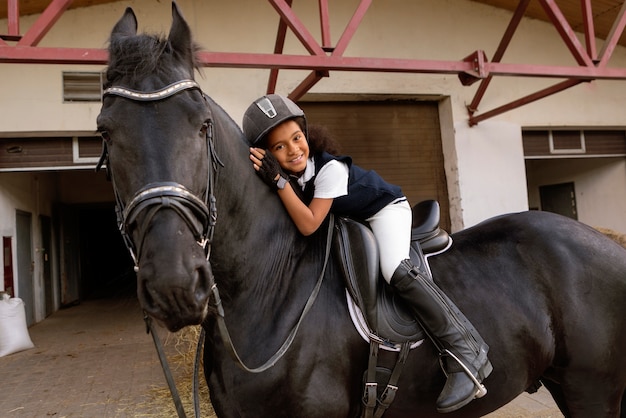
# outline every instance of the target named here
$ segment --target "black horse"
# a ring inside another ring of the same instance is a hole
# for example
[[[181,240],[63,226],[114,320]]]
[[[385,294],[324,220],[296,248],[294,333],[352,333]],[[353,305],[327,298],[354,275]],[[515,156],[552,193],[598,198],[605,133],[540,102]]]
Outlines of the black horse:
[[[218,319],[222,311],[233,343],[243,361],[250,367],[259,367],[276,353],[297,323],[323,269],[327,242],[325,227],[311,237],[300,236],[278,198],[257,177],[248,160],[248,147],[237,124],[194,83],[195,49],[188,26],[174,4],[172,28],[167,39],[137,34],[137,19],[130,8],[112,30],[107,83],[98,124],[105,146],[104,156],[116,193],[123,232],[137,262],[138,294],[143,310],[172,330],[202,322],[207,334],[204,353],[205,373],[215,411],[221,417],[358,417],[362,410],[363,374],[368,362],[368,345],[352,326],[339,267],[331,254],[317,297],[300,324],[290,347],[263,372],[251,373],[242,369],[232,358]],[[430,260],[435,280],[468,317],[489,344],[493,373],[484,381],[489,393],[449,416],[476,417],[494,411],[540,381],[548,388],[566,417],[612,417],[625,416],[626,354],[626,250],[584,224],[549,213],[529,212],[498,217],[453,235],[454,244],[449,251]],[[410,352],[395,400],[385,417],[436,417],[435,401],[445,381],[433,344],[425,343]],[[222,294],[221,303],[213,299],[215,284]]]

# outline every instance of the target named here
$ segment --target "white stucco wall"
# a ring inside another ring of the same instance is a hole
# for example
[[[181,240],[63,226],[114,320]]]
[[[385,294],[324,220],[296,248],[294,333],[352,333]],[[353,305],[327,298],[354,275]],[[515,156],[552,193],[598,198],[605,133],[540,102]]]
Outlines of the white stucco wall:
[[[442,126],[454,230],[470,226],[494,214],[523,210],[528,207],[520,132],[524,126],[618,126],[624,126],[622,110],[626,101],[626,82],[598,81],[582,85],[496,117],[472,128],[468,127],[466,106],[472,99],[478,84],[471,87],[462,86],[455,75],[333,72],[311,89],[311,93],[363,93],[446,96],[448,125]],[[448,60],[459,60],[478,49],[484,49],[489,57],[493,54],[510,19],[511,12],[463,0],[386,0],[373,3],[346,51],[346,56],[358,56]],[[41,65],[1,64],[0,88],[2,92],[3,116],[0,122],[0,132],[57,132],[88,131],[94,129],[100,104],[62,103],[62,71],[101,71],[101,66]],[[197,41],[207,50],[237,52],[272,52],[279,17],[267,2],[255,0],[220,1],[216,0],[179,0],[179,4],[191,27]],[[81,47],[104,47],[111,29],[128,5],[133,7],[138,17],[140,30],[167,33],[171,19],[170,3],[147,0],[133,0],[67,11],[43,40],[40,46]],[[205,68],[198,81],[238,122],[249,102],[265,92],[269,70]],[[574,65],[571,55],[550,23],[524,18],[504,57],[503,62]],[[560,80],[506,77],[494,80],[482,102],[478,114],[555,83]],[[337,41],[357,4],[357,0],[330,3],[332,43]],[[319,39],[317,2],[294,2],[294,10],[315,37]],[[288,93],[307,75],[308,71],[280,71],[277,93]],[[284,53],[307,54],[298,41],[289,31]],[[626,50],[618,47],[609,65],[626,67]],[[21,27],[25,32],[37,16],[22,18]]]
[[[487,121],[471,128],[464,122],[455,123],[460,195],[464,226],[473,225],[487,218],[504,213],[523,211],[528,209],[527,193],[519,193],[520,189],[526,191],[526,179],[523,155],[521,130],[518,125],[501,121]]]

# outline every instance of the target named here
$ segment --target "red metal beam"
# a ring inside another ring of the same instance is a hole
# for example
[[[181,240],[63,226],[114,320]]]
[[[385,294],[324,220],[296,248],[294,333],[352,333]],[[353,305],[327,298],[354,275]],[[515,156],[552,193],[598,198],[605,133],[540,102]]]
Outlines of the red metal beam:
[[[199,53],[200,66],[220,68],[277,69],[308,70],[314,67],[320,71],[337,71],[448,74],[471,73],[475,70],[474,63],[463,61],[428,60],[328,56],[293,55],[273,54],[211,52],[204,51]],[[626,80],[626,68],[555,66],[497,63],[484,62],[484,75],[579,79],[584,81],[596,79],[615,80]],[[0,63],[76,64],[97,65],[107,65],[107,52],[103,49],[0,46]]]
[[[509,23],[492,59],[492,62],[500,62],[503,57],[505,52],[525,13],[530,0],[521,0],[518,5],[518,6]],[[468,110],[471,116],[477,109],[493,77],[490,75],[481,82],[470,105],[468,106]],[[464,85],[463,80],[461,80]]]
[[[613,53],[618,41],[622,34],[626,25],[626,0],[622,5],[622,6],[603,45],[603,47],[599,55],[600,60],[598,64],[599,67],[605,67]]]
[[[354,13],[343,32],[336,46],[332,52],[332,56],[342,56],[349,43],[360,24],[367,10],[371,4],[372,0],[361,0]],[[288,95],[292,100],[296,101],[309,91],[312,87],[324,77],[328,77],[330,73],[314,70]]]
[[[36,46],[40,41],[48,32],[51,28],[62,15],[72,2],[74,0],[52,0],[52,1],[32,26],[24,36],[17,43],[18,46]]]
[[[268,0],[294,33],[298,39],[302,42],[303,46],[313,55],[325,55],[324,51],[297,16],[295,14],[292,9],[285,0]]]
[[[332,52],[333,49],[331,41],[329,15],[328,0],[319,0],[320,27],[321,32],[322,44],[322,49],[327,52]]]
[[[584,31],[586,43],[586,47],[587,53],[591,59],[595,62],[597,58],[596,42],[595,37],[595,31],[591,1],[592,0],[581,0],[582,20],[583,18]]]
[[[0,63],[56,64],[75,64],[98,65],[106,65],[108,61],[108,54],[106,50],[102,49],[78,48],[31,47],[0,45]]]
[[[596,57],[593,39],[594,30],[591,15],[591,0],[581,0],[587,43],[587,51],[582,47],[554,0],[539,0],[579,66],[561,66],[508,64],[500,62],[521,19],[530,0],[521,0],[491,62],[487,61],[484,51],[477,51],[464,60],[458,61],[352,57],[343,57],[344,53],[372,0],[361,0],[355,12],[335,47],[331,46],[328,7],[328,0],[319,0],[322,47],[313,37],[291,9],[291,0],[268,0],[281,17],[274,54],[231,53],[219,52],[200,52],[199,57],[202,66],[229,68],[263,68],[271,70],[268,92],[275,89],[279,69],[313,70],[289,96],[298,99],[331,71],[357,71],[444,74],[456,74],[468,84],[478,80],[483,80],[470,107],[470,123],[474,124],[491,117],[566,89],[583,82],[598,79],[626,80],[626,68],[610,68],[606,66],[626,25],[626,6],[625,2],[601,51],[598,64],[594,65]],[[80,64],[103,65],[107,64],[107,52],[101,49],[79,48],[45,48],[36,46],[60,17],[72,0],[53,0],[48,7],[17,45],[11,46],[0,37],[0,63]],[[477,116],[473,113],[484,94],[493,76],[510,76],[556,78],[567,79],[557,84]],[[287,27],[291,29],[311,55],[284,55],[283,50]],[[8,34],[19,38],[19,8],[9,12],[10,28]],[[17,0],[6,0],[10,4],[17,6]],[[332,50],[329,56],[325,50]]]
[[[592,60],[582,46],[575,33],[556,4],[554,0],[540,0],[540,4],[544,9],[548,17],[552,22],[568,48],[571,52],[577,62],[581,65],[593,66]]]
[[[282,54],[286,37],[287,25],[285,20],[280,19],[277,31],[276,40],[274,50],[274,54]],[[275,92],[276,88],[279,70],[278,68],[273,68],[270,72],[266,93],[271,94]],[[287,0],[287,3],[291,8],[292,0]]]
[[[333,52],[333,55],[343,55],[349,43],[354,35],[371,4],[373,0],[361,0],[354,13],[343,32]]]
[[[288,96],[292,101],[297,101],[305,94],[318,82],[324,77],[328,77],[329,73],[326,71],[312,71],[298,86],[290,92]]]
[[[7,0],[7,28],[9,36],[20,36],[19,25],[19,0]]]
[[[522,106],[554,94],[584,82],[584,80],[567,80],[529,95],[479,115],[475,116],[470,115],[469,122],[470,126],[474,126],[480,122],[508,111]]]

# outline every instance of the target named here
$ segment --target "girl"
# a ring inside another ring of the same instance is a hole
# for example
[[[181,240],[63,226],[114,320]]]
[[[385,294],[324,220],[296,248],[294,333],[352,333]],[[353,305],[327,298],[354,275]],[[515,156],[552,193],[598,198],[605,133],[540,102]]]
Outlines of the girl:
[[[380,266],[383,277],[411,307],[442,355],[447,381],[437,401],[438,412],[452,412],[487,392],[480,382],[493,370],[487,356],[488,346],[465,317],[435,284],[427,271],[415,267],[409,259],[412,212],[406,198],[398,186],[387,183],[375,171],[367,171],[353,164],[350,157],[333,155],[325,149],[311,149],[307,136],[307,121],[304,113],[292,100],[272,93],[258,99],[249,106],[243,117],[243,131],[250,145],[250,159],[258,175],[275,190],[299,231],[304,235],[310,235],[316,231],[330,212],[368,222],[375,236],[380,253]],[[319,145],[324,138],[318,138],[313,143]],[[297,183],[289,181],[290,177],[297,178]]]

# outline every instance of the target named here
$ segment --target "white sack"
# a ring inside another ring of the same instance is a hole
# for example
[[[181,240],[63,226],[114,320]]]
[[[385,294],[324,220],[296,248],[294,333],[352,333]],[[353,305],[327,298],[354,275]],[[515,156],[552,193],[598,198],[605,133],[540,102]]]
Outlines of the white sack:
[[[12,298],[4,299],[0,299],[0,357],[35,347],[29,335],[26,322],[24,302],[19,298]]]

